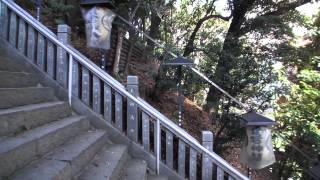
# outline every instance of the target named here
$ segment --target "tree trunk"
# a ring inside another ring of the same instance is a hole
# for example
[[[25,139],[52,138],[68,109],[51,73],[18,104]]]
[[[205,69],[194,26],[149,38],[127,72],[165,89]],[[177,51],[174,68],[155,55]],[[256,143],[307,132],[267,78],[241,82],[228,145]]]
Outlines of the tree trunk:
[[[194,42],[197,34],[202,25],[202,24],[207,20],[203,18],[199,20],[196,25],[192,33],[189,38],[184,50],[183,56],[186,57],[188,56],[193,52],[194,48]]]
[[[115,58],[113,66],[113,74],[116,75],[119,73],[119,66],[121,54],[122,47],[124,35],[124,30],[123,30],[120,28],[118,28],[118,35],[117,40],[116,51]]]
[[[240,56],[240,46],[239,42],[241,26],[245,21],[245,15],[250,7],[252,6],[255,0],[243,0],[240,5],[236,6],[233,13],[233,17],[226,36],[225,39],[222,51],[219,56],[218,61],[215,72],[213,78],[214,82],[218,84],[222,88],[234,96],[242,90],[237,88],[237,92],[231,92],[233,88],[232,89],[233,84],[230,73],[230,69],[236,68],[235,65],[236,57]],[[210,86],[206,101],[206,110],[210,113],[217,113],[219,106],[219,102],[222,96],[222,94],[219,90],[212,86]]]
[[[128,75],[129,69],[129,65],[131,62],[132,57],[132,53],[134,46],[134,44],[132,40],[130,42],[130,46],[129,51],[127,55],[127,58],[125,68],[125,74]]]
[[[151,23],[149,32],[149,36],[154,39],[159,39],[160,35],[160,27],[159,29],[161,22],[161,20],[159,16],[154,12],[152,12],[151,17]],[[155,45],[152,41],[148,40],[147,41],[147,46],[148,46],[150,51],[152,51],[153,50]]]

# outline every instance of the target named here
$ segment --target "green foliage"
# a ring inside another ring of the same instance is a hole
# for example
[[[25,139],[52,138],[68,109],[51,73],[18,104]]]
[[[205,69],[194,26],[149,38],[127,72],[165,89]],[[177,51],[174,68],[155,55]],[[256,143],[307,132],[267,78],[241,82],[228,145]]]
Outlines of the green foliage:
[[[291,84],[291,92],[287,96],[287,102],[279,104],[276,118],[280,121],[284,131],[288,131],[289,133],[281,132],[289,137],[296,138],[301,138],[307,141],[312,142],[315,146],[315,150],[319,151],[320,147],[320,83],[320,72],[318,71],[305,69],[300,71],[297,75],[298,79],[298,83]]]
[[[76,8],[72,5],[67,4],[66,5],[65,0],[48,0],[44,2],[43,14],[52,18],[53,18],[56,24],[62,24],[66,23],[66,19],[70,16],[70,12],[74,10]]]
[[[281,136],[276,137],[275,144],[279,160],[275,165],[276,173],[286,178],[303,179],[307,177],[306,173],[311,164],[314,160],[315,162],[320,154],[320,72],[318,66],[320,62],[319,53],[319,49],[313,45],[318,43],[315,40],[320,37],[316,34],[311,38],[314,42],[297,50],[305,52],[305,58],[297,59],[289,62],[285,62],[284,68],[288,69],[287,71],[281,70],[280,77],[283,85],[287,86],[288,91],[283,93],[279,93],[279,99],[275,107],[276,112],[275,116],[280,125],[281,126],[277,129]],[[314,22],[313,30],[317,31],[320,25],[316,23],[320,16]],[[311,159],[300,153],[290,145],[297,147]]]
[[[316,159],[320,152],[320,76],[320,72],[318,71],[307,69],[302,69],[297,75],[297,83],[290,84],[291,88],[290,93],[286,95],[286,101],[279,104],[276,110],[277,111],[276,116],[277,121],[280,122],[280,127],[278,130],[285,139],[289,139],[292,143],[304,152],[310,157]],[[283,165],[285,170],[292,169],[288,175],[294,177],[302,177],[306,172],[311,162],[306,161],[305,157],[296,152],[291,152],[297,154],[294,156],[285,156],[286,164]],[[295,150],[290,147],[289,143],[278,136],[275,144],[277,151],[287,153]],[[281,164],[285,162],[277,162]],[[303,172],[302,169],[306,169]]]
[[[189,57],[199,61],[198,68],[232,95],[245,102],[251,104],[252,108],[261,111],[271,108],[277,111],[276,118],[282,123],[279,131],[285,138],[289,138],[294,142],[305,142],[301,147],[305,148],[313,157],[319,152],[313,149],[319,148],[319,101],[319,73],[315,68],[318,62],[319,52],[319,43],[314,43],[308,47],[296,47],[294,43],[295,36],[293,32],[293,26],[302,26],[313,30],[316,35],[319,31],[314,26],[311,19],[300,14],[295,8],[301,5],[299,1],[290,1],[256,0],[246,11],[243,17],[234,13],[231,23],[215,17],[204,22],[195,37],[193,50]],[[164,17],[165,22],[172,26],[161,29],[162,39],[169,33],[171,38],[166,42],[172,45],[178,45],[185,48],[187,43],[197,24],[206,13],[212,1],[181,1],[179,8],[173,9],[173,15]],[[295,158],[301,156],[298,152],[292,151],[287,141],[277,138],[276,142],[277,152],[280,157],[278,163],[281,167],[277,178],[301,178],[305,175],[303,169],[308,169],[308,164],[303,160]],[[221,145],[237,135],[233,131],[233,125],[225,125],[225,119],[231,119],[232,111],[228,111],[233,105],[227,98],[212,98],[220,109],[214,114],[215,120],[215,127],[222,130]],[[186,71],[184,77],[188,96],[194,98],[199,104],[203,104],[203,92],[209,85],[196,79]],[[281,62],[285,68],[290,68],[293,72],[284,71],[280,78],[274,70],[274,66],[277,62]],[[276,105],[272,104],[276,96],[281,94],[286,98],[286,102]],[[238,4],[237,8],[241,7],[240,4],[248,1],[231,0],[228,9],[233,10],[233,3]],[[238,18],[242,26],[233,26],[232,21]],[[313,36],[313,42],[319,42],[319,36]],[[217,92],[207,96],[220,96]],[[288,82],[287,87],[279,83]],[[219,13],[213,8],[213,14]],[[297,74],[291,75],[296,69]],[[228,31],[233,33],[228,37]]]
[[[194,41],[188,58],[196,60],[198,69],[220,86],[241,101],[250,104],[252,108],[262,112],[271,108],[276,111],[275,116],[280,125],[275,131],[286,139],[276,137],[274,143],[276,148],[278,161],[275,166],[276,178],[284,178],[303,179],[309,164],[302,155],[290,147],[291,143],[300,148],[313,158],[320,154],[320,74],[317,68],[320,61],[320,15],[314,19],[303,16],[295,8],[308,1],[294,0],[290,1],[260,0],[228,0],[227,12],[223,13],[226,18],[230,14],[230,19],[215,17],[201,21],[209,15],[221,15],[221,11],[216,5],[214,0],[184,0],[180,1],[174,0],[167,1],[161,0],[118,0],[116,4],[116,12],[127,19],[134,25],[155,39],[165,43],[166,48],[179,55],[184,54],[188,43],[195,32]],[[242,136],[243,130],[239,128],[239,110],[236,105],[216,91],[210,94],[210,86],[198,76],[185,69],[183,69],[183,78],[185,95],[202,105],[206,102],[212,102],[218,109],[212,117],[217,136],[215,144],[221,151],[225,144]],[[137,45],[146,49],[146,59],[156,59],[163,63],[173,58],[164,49],[154,47],[148,48],[152,43],[148,41],[139,33],[131,29],[117,18],[114,23],[129,32],[129,39]],[[177,70],[171,67],[161,66],[159,72],[151,70],[145,73],[156,80],[156,91],[176,90],[177,80]],[[71,12],[75,7],[68,5],[62,0],[45,0],[43,13],[47,16],[55,19],[56,24],[64,23]],[[312,43],[304,47],[296,47],[293,26],[303,26],[309,30],[312,37],[307,37]],[[275,63],[280,63],[284,66],[279,77],[274,68]],[[115,78],[121,81],[124,77],[116,74]],[[278,103],[274,102],[276,97],[280,97]],[[197,30],[197,26],[202,22],[201,26]],[[153,93],[155,98],[157,93]]]

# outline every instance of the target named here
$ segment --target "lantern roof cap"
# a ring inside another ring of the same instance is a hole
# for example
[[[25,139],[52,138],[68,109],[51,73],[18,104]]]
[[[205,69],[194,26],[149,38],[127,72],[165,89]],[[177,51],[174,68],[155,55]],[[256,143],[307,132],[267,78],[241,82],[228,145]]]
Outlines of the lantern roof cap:
[[[191,66],[195,65],[192,61],[186,58],[179,56],[178,57],[170,61],[163,64],[164,65],[169,65],[173,66],[182,65],[187,65]]]
[[[116,7],[115,6],[113,0],[81,0],[80,3],[80,5],[84,6],[87,5],[96,5],[94,4],[101,5],[107,5],[112,8]]]
[[[277,122],[263,115],[253,111],[251,112],[249,112],[242,115],[241,117],[244,122],[246,126],[268,126],[277,124]]]
[[[310,173],[314,176],[316,177],[314,178],[320,178],[320,163],[316,165],[312,167],[311,166]]]

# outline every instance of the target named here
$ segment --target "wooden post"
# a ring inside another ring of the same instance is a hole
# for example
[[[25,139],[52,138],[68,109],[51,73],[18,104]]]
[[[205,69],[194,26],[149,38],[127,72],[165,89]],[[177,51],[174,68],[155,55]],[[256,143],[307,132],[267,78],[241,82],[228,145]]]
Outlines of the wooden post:
[[[115,92],[115,124],[116,128],[122,132],[123,132],[123,103],[123,99],[121,94],[117,92]]]
[[[132,39],[130,42],[130,46],[129,51],[127,55],[127,59],[125,65],[125,71],[124,69],[125,74],[128,74],[129,69],[129,65],[131,61],[132,57],[132,53],[134,46],[133,41],[132,43]]]
[[[208,155],[203,154],[202,159],[202,179],[212,179],[212,162]],[[202,131],[202,145],[207,149],[211,151],[213,151],[213,133],[210,131]]]
[[[189,163],[189,180],[196,180],[197,174],[197,152],[194,148],[190,147]]]
[[[80,75],[79,64],[78,65],[77,61],[73,60],[72,65],[72,95],[78,98],[79,98],[79,88],[80,88],[79,86],[80,80],[79,73]]]
[[[56,64],[55,53],[55,47],[53,43],[49,41],[47,41],[47,72],[51,78],[56,78],[55,74],[56,74],[55,68]]]
[[[111,88],[108,84],[104,84],[104,119],[106,119],[110,124],[112,121],[112,102],[113,104],[112,99],[112,92]]]
[[[101,114],[101,84],[100,79],[96,76],[94,74],[93,79],[92,85],[93,87],[93,111],[99,114]]]
[[[42,34],[38,33],[37,46],[37,65],[43,70],[45,70],[45,63],[46,59],[45,54],[45,38]]]
[[[173,133],[172,133],[168,130],[166,130],[166,165],[171,169],[173,169]]]
[[[68,75],[68,57],[66,51],[61,48],[62,47],[57,47],[57,71],[56,75],[57,75],[57,82],[65,88],[67,88],[68,80],[67,81]],[[66,44],[69,44],[70,42],[70,38],[71,30],[69,26],[64,24],[60,25],[58,25],[58,39],[62,42]]]
[[[150,150],[150,120],[148,115],[144,112],[142,112],[142,129],[143,127],[142,134],[142,143],[144,147],[145,150],[149,152]]]
[[[33,62],[35,61],[35,48],[36,50],[35,46],[36,42],[35,38],[36,34],[34,28],[32,26],[28,25],[27,44],[27,56],[30,61]]]
[[[19,20],[18,40],[18,49],[21,53],[25,54],[26,44],[26,25],[25,21],[21,18]]]
[[[7,37],[8,23],[8,9],[6,5],[0,1],[0,25],[1,23],[0,30],[0,35],[5,39],[9,38]]]
[[[127,102],[127,131],[128,137],[136,142],[138,141],[138,110],[137,106],[132,100],[128,99]],[[136,76],[128,76],[127,79],[127,91],[129,91],[132,95],[136,97],[139,96],[138,77]]]
[[[179,139],[178,152],[179,150],[178,157],[178,171],[179,175],[183,177],[184,179],[185,177],[185,164],[186,148],[186,144],[183,140]]]
[[[122,45],[124,36],[124,31],[120,28],[118,28],[118,35],[116,48],[116,52],[114,61],[113,66],[113,74],[116,75],[118,74],[119,70],[119,66],[121,54]]]
[[[10,24],[9,28],[10,26],[9,33],[9,40],[10,44],[14,46],[15,47],[16,47],[17,35],[17,30],[18,26],[17,17],[15,13],[16,12],[11,11],[10,14]]]
[[[1,5],[0,10],[0,25],[1,23],[0,30],[1,35],[4,39],[8,40],[9,36],[8,38],[8,31],[9,21],[8,23],[9,18],[9,14],[7,5],[6,5],[3,3],[0,4]]]
[[[86,105],[90,107],[90,77],[89,70],[87,70],[84,66],[82,69],[82,102]],[[58,74],[57,75],[58,77]]]

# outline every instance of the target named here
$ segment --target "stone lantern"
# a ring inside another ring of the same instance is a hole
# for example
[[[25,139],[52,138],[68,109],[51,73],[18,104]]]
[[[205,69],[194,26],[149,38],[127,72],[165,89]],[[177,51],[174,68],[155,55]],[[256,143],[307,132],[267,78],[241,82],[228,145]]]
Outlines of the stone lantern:
[[[101,65],[102,68],[105,69],[106,62],[104,54],[105,54],[105,51],[110,49],[112,23],[116,15],[112,10],[115,7],[113,1],[109,0],[81,0],[80,4],[81,6],[81,10],[83,17],[85,21],[85,25],[87,44],[88,47],[100,50],[102,54]]]
[[[178,119],[178,124],[181,128],[182,127],[183,115],[183,99],[182,95],[183,89],[181,79],[182,81],[182,66],[194,66],[195,64],[191,61],[188,59],[179,56],[179,57],[176,58],[168,62],[163,64],[164,65],[174,66],[178,66],[178,70],[177,74],[178,78],[178,82],[177,86],[178,90],[178,108],[179,112]]]
[[[245,126],[246,130],[246,136],[247,134],[246,140],[241,150],[240,161],[245,164],[250,168],[255,169],[261,169],[274,163],[275,161],[275,156],[273,151],[272,140],[272,136],[271,132],[272,126],[276,124],[276,122],[262,115],[255,112],[248,112],[242,116],[242,122]]]

